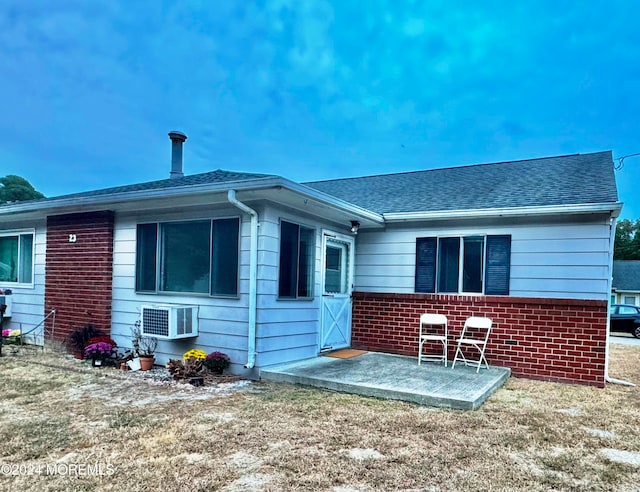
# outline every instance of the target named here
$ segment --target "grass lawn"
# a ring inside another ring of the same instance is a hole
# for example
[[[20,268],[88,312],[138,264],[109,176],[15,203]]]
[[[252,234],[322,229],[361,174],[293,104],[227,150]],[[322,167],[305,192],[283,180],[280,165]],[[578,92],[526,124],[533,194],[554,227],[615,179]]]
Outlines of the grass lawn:
[[[512,378],[477,411],[468,412],[428,408],[400,402],[379,400],[273,383],[231,381],[201,388],[143,378],[143,374],[93,368],[54,354],[5,356],[0,361],[0,490],[140,491],[257,490],[324,490],[347,491],[376,490],[638,490],[640,479],[640,388],[609,384],[605,389],[531,381]],[[611,376],[640,383],[640,347],[612,345]]]

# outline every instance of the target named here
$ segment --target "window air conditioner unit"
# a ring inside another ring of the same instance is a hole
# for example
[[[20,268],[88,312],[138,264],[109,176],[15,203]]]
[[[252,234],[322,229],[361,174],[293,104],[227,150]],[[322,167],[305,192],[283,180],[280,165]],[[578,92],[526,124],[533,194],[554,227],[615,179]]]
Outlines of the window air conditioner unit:
[[[3,316],[6,318],[12,316],[12,296],[10,295],[0,295],[0,305],[5,304],[6,308]]]
[[[141,331],[142,335],[155,337],[163,339],[180,339],[198,336],[198,306],[164,305],[142,305],[141,310]]]

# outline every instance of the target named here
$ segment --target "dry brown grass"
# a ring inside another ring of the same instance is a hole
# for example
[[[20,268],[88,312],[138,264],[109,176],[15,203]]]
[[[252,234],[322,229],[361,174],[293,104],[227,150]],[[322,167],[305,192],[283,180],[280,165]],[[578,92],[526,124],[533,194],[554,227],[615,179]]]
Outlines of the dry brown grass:
[[[123,374],[115,370],[87,368],[51,354],[0,358],[0,462],[4,466],[0,481],[1,490],[111,490],[115,491],[282,490],[636,490],[640,481],[640,465],[612,461],[603,449],[640,452],[640,389],[609,384],[605,389],[512,379],[477,411],[467,412],[437,409],[278,384],[252,383],[240,388],[194,388],[143,381],[139,375]],[[613,346],[611,375],[640,383],[640,348]],[[102,466],[102,476],[91,470],[74,466]]]

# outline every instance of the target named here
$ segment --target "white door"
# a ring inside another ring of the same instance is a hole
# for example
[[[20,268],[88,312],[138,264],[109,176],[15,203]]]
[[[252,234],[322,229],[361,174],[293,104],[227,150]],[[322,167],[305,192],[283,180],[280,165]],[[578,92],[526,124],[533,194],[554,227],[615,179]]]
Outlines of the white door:
[[[322,264],[323,274],[322,286],[323,286],[320,350],[325,351],[348,347],[351,343],[351,322],[352,308],[351,299],[353,280],[354,241],[352,237],[333,234],[326,232],[323,235],[323,260]]]

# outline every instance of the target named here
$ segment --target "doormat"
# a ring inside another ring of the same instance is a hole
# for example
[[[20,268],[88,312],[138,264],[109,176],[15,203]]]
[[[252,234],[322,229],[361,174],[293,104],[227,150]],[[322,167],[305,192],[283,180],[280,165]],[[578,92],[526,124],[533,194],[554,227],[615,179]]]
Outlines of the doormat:
[[[368,352],[363,350],[347,349],[343,349],[323,354],[327,357],[330,357],[343,359],[347,359],[357,357]]]

